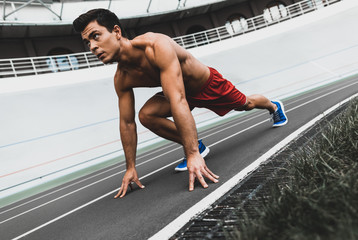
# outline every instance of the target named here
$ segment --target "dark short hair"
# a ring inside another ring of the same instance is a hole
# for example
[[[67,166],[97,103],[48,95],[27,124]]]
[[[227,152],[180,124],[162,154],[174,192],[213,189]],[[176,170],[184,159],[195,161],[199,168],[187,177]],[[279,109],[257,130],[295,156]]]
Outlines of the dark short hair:
[[[104,26],[111,33],[115,25],[117,25],[121,28],[122,34],[122,36],[127,37],[127,35],[125,31],[122,27],[118,18],[114,13],[106,9],[102,9],[98,8],[100,9],[93,9],[83,14],[82,14],[73,21],[73,25],[74,29],[78,32],[82,32],[86,27],[89,23],[95,20],[97,21],[99,25]]]

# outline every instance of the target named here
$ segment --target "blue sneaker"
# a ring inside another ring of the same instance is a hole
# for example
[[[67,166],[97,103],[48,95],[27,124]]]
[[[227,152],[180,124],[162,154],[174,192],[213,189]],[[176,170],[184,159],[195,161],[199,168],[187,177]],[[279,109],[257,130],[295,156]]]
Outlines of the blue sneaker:
[[[271,115],[272,119],[274,123],[273,122],[273,127],[279,127],[287,124],[288,120],[284,110],[284,107],[281,101],[270,101],[273,103],[277,105],[277,110],[273,113]]]
[[[202,157],[204,158],[209,153],[210,149],[203,144],[202,141],[202,140],[197,141],[199,142],[199,151]],[[185,156],[184,159],[175,169],[175,171],[186,171],[187,169],[187,160]]]

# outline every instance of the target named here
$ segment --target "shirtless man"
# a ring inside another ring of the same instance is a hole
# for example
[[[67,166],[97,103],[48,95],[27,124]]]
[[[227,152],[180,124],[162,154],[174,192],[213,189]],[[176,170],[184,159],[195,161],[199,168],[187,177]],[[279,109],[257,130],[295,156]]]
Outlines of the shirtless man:
[[[123,178],[121,187],[115,198],[125,196],[128,188],[133,181],[141,188],[145,188],[139,180],[135,166],[136,158],[137,136],[135,118],[134,98],[133,87],[156,87],[161,86],[163,91],[156,94],[147,101],[139,112],[140,123],[161,137],[182,144],[187,161],[187,167],[189,174],[189,191],[194,190],[194,182],[196,178],[204,188],[208,187],[205,177],[216,184],[219,177],[209,169],[200,153],[195,123],[191,111],[195,107],[205,107],[212,110],[221,116],[232,110],[250,110],[254,108],[267,109],[274,117],[274,126],[280,126],[287,123],[287,118],[284,113],[282,103],[270,101],[262,95],[246,96],[237,90],[230,82],[223,78],[217,71],[202,64],[187,51],[170,38],[162,34],[148,33],[138,36],[132,40],[128,39],[115,14],[105,9],[94,9],[78,17],[73,23],[75,30],[80,32],[83,40],[94,54],[104,63],[118,63],[114,79],[115,89],[119,99],[120,125],[120,133],[126,161],[126,172]],[[167,119],[172,116],[174,121]]]

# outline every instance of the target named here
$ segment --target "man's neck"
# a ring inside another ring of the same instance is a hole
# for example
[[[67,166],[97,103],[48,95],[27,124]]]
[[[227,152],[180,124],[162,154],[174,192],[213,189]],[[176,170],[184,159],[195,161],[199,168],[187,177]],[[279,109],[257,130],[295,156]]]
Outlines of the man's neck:
[[[125,39],[126,40],[122,42],[120,50],[119,58],[117,62],[118,62],[120,66],[126,67],[130,67],[137,66],[139,65],[143,56],[142,54],[142,50],[134,47],[133,46],[130,41],[131,40]]]

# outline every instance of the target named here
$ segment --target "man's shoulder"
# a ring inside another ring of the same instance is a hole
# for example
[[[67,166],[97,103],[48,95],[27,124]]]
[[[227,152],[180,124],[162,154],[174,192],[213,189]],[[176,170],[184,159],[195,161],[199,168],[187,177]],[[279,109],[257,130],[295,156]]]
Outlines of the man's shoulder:
[[[139,46],[137,47],[144,46],[154,46],[156,42],[160,41],[161,40],[165,39],[167,40],[171,38],[166,35],[160,33],[148,32],[147,33],[140,35],[134,38],[132,41],[133,46]]]
[[[128,77],[129,77],[128,73],[124,70],[120,68],[120,65],[117,65],[117,69],[114,76],[114,85],[118,95],[120,92],[124,92],[132,89],[132,88],[128,83]]]
[[[127,74],[128,75],[126,71],[120,67],[120,66],[118,63],[117,67],[114,77],[115,84],[119,84],[121,82],[126,78],[127,78]]]
[[[137,36],[132,40],[145,40],[149,39],[148,40],[160,38],[167,38],[168,36],[164,34],[160,33],[151,32],[147,32],[145,33]]]

